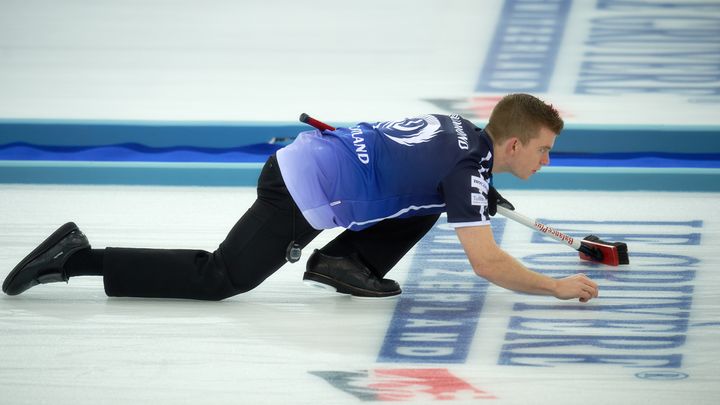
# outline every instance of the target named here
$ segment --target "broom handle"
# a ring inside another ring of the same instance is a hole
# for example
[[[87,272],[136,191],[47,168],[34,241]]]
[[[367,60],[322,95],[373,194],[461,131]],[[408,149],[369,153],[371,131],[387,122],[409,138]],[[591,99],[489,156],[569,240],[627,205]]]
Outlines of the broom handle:
[[[299,118],[300,121],[307,124],[312,126],[317,129],[322,131],[325,130],[334,131],[336,128],[329,125],[313,118],[306,113],[302,113]]]
[[[580,249],[581,245],[581,241],[563,233],[553,228],[548,226],[508,208],[498,205],[497,210],[498,213],[506,217],[530,228],[545,234],[571,247],[576,250]]]

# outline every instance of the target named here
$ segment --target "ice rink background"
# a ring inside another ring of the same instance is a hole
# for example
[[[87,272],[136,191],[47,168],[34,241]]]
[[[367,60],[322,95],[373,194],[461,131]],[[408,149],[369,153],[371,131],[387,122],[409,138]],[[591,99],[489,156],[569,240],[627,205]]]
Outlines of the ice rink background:
[[[714,404],[720,400],[720,306],[717,249],[720,245],[718,192],[674,192],[670,181],[665,192],[510,190],[504,193],[519,210],[578,236],[593,233],[629,244],[631,265],[611,269],[580,262],[572,252],[502,218],[493,219],[494,232],[502,247],[534,269],[555,276],[584,271],[600,283],[601,297],[585,305],[517,294],[488,285],[473,275],[452,233],[441,223],[388,275],[401,283],[405,292],[396,300],[360,301],[309,288],[301,283],[304,261],[284,267],[256,290],[218,303],[106,298],[100,279],[78,278],[68,283],[37,287],[18,297],[0,297],[0,404],[246,403],[352,403],[386,401],[470,403],[605,404],[609,403]],[[532,91],[560,106],[571,129],[600,128],[614,141],[639,128],[658,132],[657,144],[642,138],[646,150],[673,151],[666,133],[690,140],[675,147],[713,154],[720,124],[717,75],[720,1],[553,1],[367,1],[363,3],[226,1],[0,1],[0,137],[17,141],[8,130],[14,123],[95,124],[201,125],[283,130],[301,111],[316,112],[330,122],[390,119],[418,113],[457,112],[482,123],[497,96],[514,91]],[[219,187],[38,184],[18,176],[0,186],[0,276],[4,277],[14,265],[60,224],[73,219],[97,247],[111,246],[214,249],[255,196],[252,187]],[[103,143],[104,137],[91,131],[69,137],[43,133],[42,141],[57,145]],[[165,142],[128,129],[111,140]],[[502,45],[519,47],[502,67],[492,61]],[[0,167],[52,167],[50,162],[14,162]],[[327,242],[336,231],[323,233],[304,253]],[[203,134],[197,131],[181,141],[203,145]],[[84,162],[82,174],[104,168],[96,162]],[[125,178],[141,183],[144,167]],[[532,19],[512,12],[533,6]],[[700,172],[686,171],[688,183]],[[628,135],[621,147],[636,144]],[[701,132],[711,143],[696,142]]]
[[[0,389],[7,404],[64,403],[80,404],[145,402],[168,403],[357,403],[364,399],[397,399],[426,404],[445,398],[457,403],[477,403],[479,398],[493,398],[494,403],[583,404],[631,403],[712,404],[718,398],[719,278],[716,252],[719,241],[716,195],[707,193],[629,193],[515,191],[506,194],[520,210],[552,220],[592,220],[597,224],[563,225],[561,229],[604,235],[628,235],[631,265],[619,269],[582,264],[569,248],[534,240],[531,230],[506,222],[501,246],[535,269],[553,275],[585,271],[600,283],[600,297],[587,305],[521,295],[481,283],[457,251],[461,248],[440,225],[391,274],[405,289],[398,300],[366,301],[340,296],[305,286],[301,281],[305,261],[286,266],[252,292],[219,302],[106,298],[99,278],[75,278],[68,283],[36,287],[21,296],[0,298],[1,347]],[[3,210],[0,263],[5,273],[58,224],[73,218],[87,234],[94,246],[136,246],[214,249],[240,213],[253,201],[253,190],[232,188],[167,188],[112,186],[16,186],[3,186]],[[458,326],[412,326],[434,312],[413,314],[409,307],[432,308]],[[470,290],[436,287],[424,283],[479,283]],[[426,355],[447,347],[467,351],[466,356]],[[305,251],[322,246],[334,233],[321,234]],[[527,319],[526,331],[510,325],[520,317]],[[443,274],[423,280],[422,271],[443,270]],[[539,262],[526,259],[535,254],[555,255]],[[398,355],[404,347],[425,355]],[[517,356],[512,364],[502,364],[509,353]],[[520,305],[538,305],[542,308],[519,310]],[[332,384],[313,373],[326,373]],[[602,224],[609,219],[631,223]],[[594,361],[580,361],[587,355],[597,356]],[[652,205],[663,205],[661,216]],[[400,375],[381,374],[392,369]]]

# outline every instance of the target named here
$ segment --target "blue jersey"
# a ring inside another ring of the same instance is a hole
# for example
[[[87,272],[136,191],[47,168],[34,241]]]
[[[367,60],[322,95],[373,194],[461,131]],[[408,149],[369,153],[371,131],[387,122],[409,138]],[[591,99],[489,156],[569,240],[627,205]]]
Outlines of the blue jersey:
[[[421,117],[378,123],[361,123],[353,127],[320,132],[316,130],[301,133],[293,143],[278,151],[277,157],[282,176],[291,195],[307,220],[316,229],[342,227],[354,230],[364,229],[384,219],[433,214],[447,211],[448,223],[453,226],[487,225],[489,221],[487,196],[493,161],[492,144],[486,132],[457,115],[426,115]]]

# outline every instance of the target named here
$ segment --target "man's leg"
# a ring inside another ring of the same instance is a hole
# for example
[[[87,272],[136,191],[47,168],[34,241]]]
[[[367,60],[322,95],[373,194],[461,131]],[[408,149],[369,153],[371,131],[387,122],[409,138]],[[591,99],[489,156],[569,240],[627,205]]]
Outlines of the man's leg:
[[[352,283],[362,290],[361,295],[380,297],[396,295],[402,292],[395,281],[382,279],[433,226],[439,217],[439,214],[433,215],[384,220],[373,226],[360,231],[345,231],[310,257],[304,279],[329,285],[335,288],[346,283],[341,279],[349,274],[356,276]],[[363,274],[367,274],[364,279],[359,276]]]
[[[17,294],[39,283],[68,280],[68,276],[87,274],[103,274],[106,293],[111,296],[182,298],[217,300],[250,290],[258,285],[285,263],[285,250],[293,239],[303,246],[311,241],[319,232],[311,228],[297,210],[282,180],[275,158],[271,157],[263,169],[258,182],[258,199],[232,229],[225,240],[215,252],[211,253],[200,250],[178,250],[111,248],[103,250],[89,250],[89,244],[80,254],[85,256],[78,260],[67,260],[62,255],[57,258],[43,253],[39,255],[32,253],[11,272],[3,287],[4,292]],[[76,268],[64,269],[66,260],[68,264],[76,263]],[[96,268],[98,261],[102,263],[102,269]],[[61,241],[56,241],[55,246],[62,245]]]
[[[286,188],[279,171],[276,160],[273,156],[268,160],[258,181],[258,198],[249,210],[235,225],[216,251],[211,254],[201,251],[169,251],[121,249],[109,249],[105,265],[106,269],[104,278],[106,291],[111,296],[154,296],[158,294],[183,298],[208,299],[220,299],[253,289],[286,263],[286,248],[294,239],[303,247],[320,233],[310,226],[296,207]],[[158,267],[165,271],[157,271]]]

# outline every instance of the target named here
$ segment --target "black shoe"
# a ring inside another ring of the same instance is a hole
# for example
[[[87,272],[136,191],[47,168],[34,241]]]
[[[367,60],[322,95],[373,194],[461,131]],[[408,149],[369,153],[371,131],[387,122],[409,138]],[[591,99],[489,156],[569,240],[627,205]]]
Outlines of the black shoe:
[[[9,295],[17,295],[36,285],[54,282],[67,281],[68,279],[63,267],[68,258],[78,250],[90,248],[87,238],[74,223],[70,222],[60,227],[26,257],[12,270],[3,283],[2,290]]]
[[[383,298],[401,294],[402,290],[397,282],[387,279],[380,279],[356,257],[334,257],[323,254],[316,249],[308,260],[306,269],[303,278],[306,282],[318,283],[324,286],[329,286],[335,289],[338,293],[349,294],[358,297]]]

